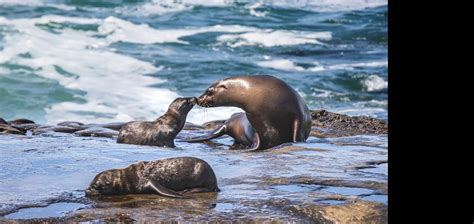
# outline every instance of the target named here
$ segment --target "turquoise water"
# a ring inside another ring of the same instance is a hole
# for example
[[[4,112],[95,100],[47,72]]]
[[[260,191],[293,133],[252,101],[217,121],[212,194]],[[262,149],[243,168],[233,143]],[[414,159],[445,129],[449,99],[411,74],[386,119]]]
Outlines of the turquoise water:
[[[387,119],[387,1],[342,0],[338,1],[244,1],[154,1],[30,0],[0,0],[0,117],[7,119],[26,117],[41,123],[52,123],[65,120],[83,121],[88,123],[125,121],[144,119],[151,120],[161,115],[173,99],[179,96],[199,96],[213,81],[234,75],[270,74],[283,79],[295,88],[304,98],[309,107],[315,109],[325,108],[331,111],[354,115],[365,115]],[[210,120],[229,118],[230,114],[239,110],[235,108],[214,108],[205,110],[197,108],[190,113],[188,121],[199,123]]]

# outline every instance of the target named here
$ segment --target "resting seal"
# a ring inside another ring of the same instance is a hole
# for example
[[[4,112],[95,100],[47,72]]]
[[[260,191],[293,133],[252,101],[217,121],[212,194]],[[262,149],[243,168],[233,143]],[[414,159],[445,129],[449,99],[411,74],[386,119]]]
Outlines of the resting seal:
[[[257,140],[257,136],[255,131],[248,120],[244,112],[238,112],[240,113],[235,113],[219,127],[212,131],[210,135],[201,137],[186,139],[186,141],[191,143],[196,142],[200,142],[210,140],[221,136],[226,134],[234,138],[234,143],[231,147],[231,149],[244,148],[251,147],[255,144]]]
[[[196,102],[196,98],[192,97],[187,98],[177,98],[171,103],[166,113],[152,122],[142,122],[136,121],[127,123],[121,128],[118,136],[117,143],[160,146],[175,147],[174,140],[176,136],[182,129],[185,123],[186,117],[189,111],[192,109]]]
[[[311,118],[309,110],[301,96],[291,87],[283,81],[275,77],[266,75],[258,75],[254,76],[237,76],[218,81],[210,86],[198,99],[198,105],[205,107],[232,106],[240,108],[244,110],[251,125],[257,132],[257,137],[256,142],[251,148],[255,150],[267,149],[288,142],[301,142],[307,139],[311,130]]]
[[[212,169],[208,163],[198,158],[192,157],[179,157],[153,161],[144,161],[133,164],[123,169],[113,169],[101,172],[93,180],[85,191],[86,196],[107,195],[144,194],[157,194],[170,197],[181,198],[186,198],[182,193],[216,192],[220,191],[217,185],[216,177]]]

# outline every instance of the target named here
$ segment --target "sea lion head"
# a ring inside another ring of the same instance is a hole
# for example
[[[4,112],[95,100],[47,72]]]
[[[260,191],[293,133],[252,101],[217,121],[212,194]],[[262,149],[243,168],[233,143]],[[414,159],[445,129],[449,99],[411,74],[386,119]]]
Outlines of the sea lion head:
[[[170,104],[169,109],[175,111],[180,114],[187,114],[193,107],[197,102],[197,99],[194,97],[181,97],[176,99]]]
[[[231,77],[226,79],[220,80],[209,86],[205,92],[201,96],[197,98],[197,102],[198,106],[207,107],[230,106],[243,107],[242,102],[244,102],[247,95],[248,89],[250,89],[251,83],[243,77],[240,77]]]
[[[98,174],[90,184],[88,188],[85,190],[86,196],[109,195],[117,194],[122,191],[121,177],[121,173],[120,170],[108,170],[102,172]]]

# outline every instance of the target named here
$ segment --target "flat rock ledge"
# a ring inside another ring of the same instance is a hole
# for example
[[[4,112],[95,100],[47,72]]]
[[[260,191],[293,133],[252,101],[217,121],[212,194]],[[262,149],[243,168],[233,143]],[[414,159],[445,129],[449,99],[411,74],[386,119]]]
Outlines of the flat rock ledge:
[[[341,137],[357,135],[382,135],[388,133],[388,124],[386,121],[366,116],[354,116],[352,117],[347,115],[330,112],[323,110],[311,110],[312,124],[311,136],[318,137]]]

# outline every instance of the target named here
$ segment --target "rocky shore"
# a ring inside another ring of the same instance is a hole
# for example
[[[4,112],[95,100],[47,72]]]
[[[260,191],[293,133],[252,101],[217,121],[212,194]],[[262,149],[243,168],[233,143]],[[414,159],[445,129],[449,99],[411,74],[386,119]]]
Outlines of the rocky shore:
[[[200,125],[188,123],[176,139],[177,149],[123,145],[114,142],[122,123],[98,124],[85,124],[78,122],[64,122],[54,125],[40,125],[26,119],[7,121],[0,119],[0,140],[3,144],[0,149],[6,155],[0,162],[14,174],[8,175],[0,183],[0,194],[6,194],[4,204],[0,205],[0,223],[69,223],[89,221],[95,223],[157,221],[161,223],[185,222],[227,223],[231,222],[248,223],[279,223],[286,222],[309,223],[387,223],[388,164],[387,139],[388,124],[384,121],[368,117],[352,117],[323,110],[315,110],[311,112],[313,120],[311,136],[306,143],[287,144],[257,153],[240,152],[226,149],[232,142],[229,137],[222,137],[203,144],[190,144],[179,140],[189,136],[196,136],[219,126],[224,121],[212,121]],[[84,197],[83,189],[97,172],[106,168],[121,167],[134,161],[154,159],[181,155],[201,157],[214,168],[222,192],[197,194],[186,200],[167,198],[155,195],[131,195],[93,199]],[[23,186],[28,190],[6,188],[12,182],[34,178],[37,173],[53,180],[63,178],[53,186],[39,186],[37,190],[30,186]],[[18,199],[14,196],[42,191],[47,193],[45,197]],[[34,214],[47,214],[52,210],[59,210],[59,214],[43,217],[34,216]],[[12,165],[25,169],[21,173],[26,176],[19,178],[15,172],[20,168],[9,169]],[[73,175],[82,175],[84,180],[74,182]],[[40,164],[26,169],[27,164]]]
[[[339,137],[359,135],[380,135],[388,133],[388,123],[382,120],[377,119],[365,116],[356,116],[352,117],[347,115],[330,112],[323,110],[311,110],[312,122],[312,127],[311,136],[323,138],[332,137]],[[120,122],[103,124],[88,124],[72,121],[61,122],[55,125],[41,125],[37,124],[33,121],[26,119],[17,119],[8,122],[0,117],[0,134],[16,134],[25,135],[27,131],[31,131],[33,135],[37,135],[50,132],[73,133],[79,136],[104,137],[116,137],[120,129],[124,123]],[[225,122],[225,120],[215,120],[199,125],[187,122],[183,130],[199,130],[214,129]]]

